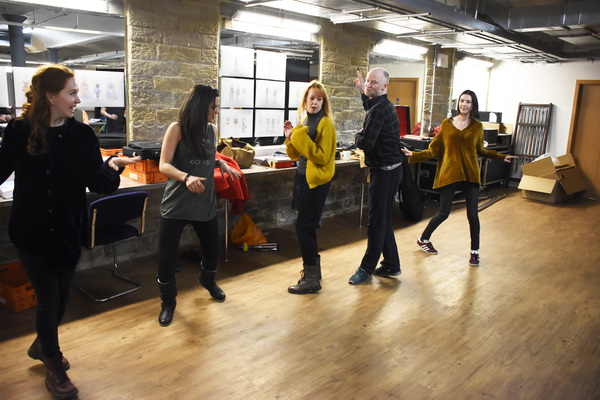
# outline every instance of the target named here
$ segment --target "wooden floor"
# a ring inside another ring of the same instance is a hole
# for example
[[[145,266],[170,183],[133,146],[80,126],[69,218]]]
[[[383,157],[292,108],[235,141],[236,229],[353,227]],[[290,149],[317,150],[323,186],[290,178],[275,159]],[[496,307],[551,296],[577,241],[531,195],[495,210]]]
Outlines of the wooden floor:
[[[363,286],[350,286],[347,281],[358,265],[366,247],[366,225],[359,229],[357,213],[326,219],[319,233],[323,270],[323,290],[317,295],[288,295],[287,286],[298,281],[301,264],[293,227],[263,232],[269,241],[281,243],[279,252],[246,252],[230,248],[229,261],[223,264],[218,280],[228,297],[224,303],[215,302],[196,282],[200,266],[191,258],[183,260],[184,268],[178,275],[179,297],[173,325],[161,328],[156,321],[160,308],[155,280],[156,260],[152,258],[126,262],[123,271],[144,281],[143,290],[105,304],[93,304],[76,289],[60,334],[62,349],[72,366],[69,375],[80,391],[79,399],[109,400],[136,399],[600,399],[600,203],[581,199],[555,206],[521,199],[517,191],[502,188],[509,196],[480,213],[482,229],[481,267],[468,266],[469,241],[468,224],[461,204],[431,238],[440,254],[429,257],[414,244],[436,207],[428,200],[425,220],[415,224],[406,223],[397,209],[394,216],[403,273],[398,279],[373,278]],[[34,336],[32,308],[18,314],[0,307],[0,399],[50,399],[44,386],[44,367],[25,355]],[[81,271],[78,278],[94,272],[100,285],[108,281],[97,271]]]

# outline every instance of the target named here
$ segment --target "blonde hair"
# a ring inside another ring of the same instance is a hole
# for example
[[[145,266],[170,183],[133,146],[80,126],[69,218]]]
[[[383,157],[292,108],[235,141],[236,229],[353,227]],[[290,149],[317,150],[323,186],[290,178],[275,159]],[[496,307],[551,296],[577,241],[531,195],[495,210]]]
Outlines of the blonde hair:
[[[328,95],[326,90],[322,83],[317,80],[312,80],[309,84],[304,93],[300,107],[298,109],[298,116],[301,117],[306,110],[306,106],[308,94],[311,88],[314,88],[323,99],[323,106],[322,104],[323,115],[333,120],[333,115]]]

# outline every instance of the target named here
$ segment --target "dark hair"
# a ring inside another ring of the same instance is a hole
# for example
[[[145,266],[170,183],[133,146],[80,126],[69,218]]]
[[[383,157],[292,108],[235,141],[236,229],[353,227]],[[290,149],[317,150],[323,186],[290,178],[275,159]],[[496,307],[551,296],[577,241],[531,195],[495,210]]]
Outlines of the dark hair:
[[[73,71],[67,67],[59,64],[49,64],[39,68],[32,78],[29,89],[26,93],[26,101],[23,105],[23,112],[19,118],[27,120],[31,125],[31,132],[28,139],[28,152],[32,155],[39,155],[45,153],[47,144],[46,139],[47,130],[50,124],[51,113],[50,110],[51,105],[46,94],[56,94],[65,88],[68,79],[74,77]]]
[[[474,118],[478,118],[480,117],[479,112],[479,107],[478,100],[476,95],[473,91],[469,90],[464,90],[460,95],[457,102],[457,111],[460,115],[460,99],[462,95],[470,95],[472,99],[472,109],[470,113],[470,117]]]
[[[219,95],[219,91],[211,86],[201,85],[196,85],[190,91],[185,98],[181,107],[179,117],[182,139],[188,148],[202,158],[207,158],[209,153],[206,148],[208,127],[208,108],[215,105],[215,100]]]

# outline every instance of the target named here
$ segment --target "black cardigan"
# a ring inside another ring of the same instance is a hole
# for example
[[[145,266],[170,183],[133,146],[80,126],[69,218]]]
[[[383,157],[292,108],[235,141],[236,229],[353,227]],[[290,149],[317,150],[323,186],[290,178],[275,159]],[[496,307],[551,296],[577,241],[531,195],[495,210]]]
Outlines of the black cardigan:
[[[15,183],[9,229],[9,235],[13,243],[22,250],[41,257],[49,269],[73,268],[77,265],[81,252],[82,234],[87,228],[86,186],[91,192],[104,193],[112,193],[119,187],[120,181],[119,173],[108,166],[108,160],[103,162],[99,147],[99,142],[92,128],[71,118],[63,125],[59,127],[49,128],[48,137],[50,142],[46,154],[32,157],[27,151],[27,142],[31,127],[27,120],[19,119],[10,122],[5,131],[0,150],[0,183],[5,181],[15,171]]]

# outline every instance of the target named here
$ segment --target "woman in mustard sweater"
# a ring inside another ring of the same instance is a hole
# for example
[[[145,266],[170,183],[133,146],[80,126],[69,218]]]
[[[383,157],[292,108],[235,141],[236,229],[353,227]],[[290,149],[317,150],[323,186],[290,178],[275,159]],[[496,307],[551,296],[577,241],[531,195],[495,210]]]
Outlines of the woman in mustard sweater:
[[[470,90],[466,90],[459,96],[458,107],[458,116],[443,120],[439,134],[432,141],[426,151],[412,152],[406,149],[401,150],[410,158],[410,163],[422,162],[434,158],[438,158],[438,164],[434,181],[433,188],[439,190],[440,196],[440,205],[437,214],[432,218],[417,242],[420,248],[428,254],[439,254],[430,241],[430,237],[436,228],[449,217],[455,192],[459,189],[465,193],[471,240],[471,251],[469,265],[474,266],[479,266],[479,245],[480,225],[478,215],[478,206],[480,183],[480,172],[478,156],[503,160],[507,162],[516,157],[498,153],[492,150],[486,150],[483,145],[483,126],[481,122],[474,119],[479,117],[477,96]]]
[[[320,281],[321,276],[320,259],[318,252],[316,233],[329,189],[335,170],[336,133],[330,104],[326,90],[320,82],[312,81],[304,93],[302,103],[298,110],[300,116],[306,111],[306,116],[300,125],[293,127],[291,121],[284,121],[284,131],[286,138],[286,152],[291,159],[298,162],[297,172],[295,182],[293,203],[292,207],[298,210],[296,229],[304,267],[297,285],[289,286],[288,291],[295,294],[317,293],[321,288]]]

